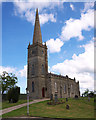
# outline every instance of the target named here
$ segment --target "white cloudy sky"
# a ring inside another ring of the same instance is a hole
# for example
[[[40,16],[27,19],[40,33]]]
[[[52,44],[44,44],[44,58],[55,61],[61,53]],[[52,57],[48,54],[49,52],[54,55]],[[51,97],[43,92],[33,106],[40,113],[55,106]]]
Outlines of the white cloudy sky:
[[[3,23],[2,24],[3,28],[2,33],[2,66],[0,66],[0,74],[3,71],[11,72],[15,73],[18,78],[18,84],[21,88],[21,92],[24,93],[26,88],[27,78],[27,48],[29,41],[32,43],[33,30],[34,26],[35,12],[36,8],[39,8],[39,13],[43,42],[47,42],[48,52],[48,67],[51,72],[64,75],[68,75],[71,79],[75,77],[78,82],[79,79],[81,94],[85,89],[94,90],[94,11],[93,6],[94,8],[94,3],[90,2],[91,3],[85,2],[87,3],[79,3],[71,2],[67,3],[58,1],[59,2],[49,2],[49,0],[46,2],[30,2],[25,2],[14,2],[6,3],[6,2],[2,4],[2,19]]]

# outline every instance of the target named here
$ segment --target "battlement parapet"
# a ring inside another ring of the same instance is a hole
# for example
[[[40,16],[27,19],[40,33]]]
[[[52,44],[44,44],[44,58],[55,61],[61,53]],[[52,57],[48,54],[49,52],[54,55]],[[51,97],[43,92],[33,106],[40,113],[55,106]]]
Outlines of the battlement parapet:
[[[66,76],[54,74],[50,72],[49,74],[48,72],[48,77],[51,78],[51,77],[55,77],[61,79],[59,78],[63,79],[61,78],[66,79],[70,80],[75,81],[75,79],[69,78],[67,74]]]

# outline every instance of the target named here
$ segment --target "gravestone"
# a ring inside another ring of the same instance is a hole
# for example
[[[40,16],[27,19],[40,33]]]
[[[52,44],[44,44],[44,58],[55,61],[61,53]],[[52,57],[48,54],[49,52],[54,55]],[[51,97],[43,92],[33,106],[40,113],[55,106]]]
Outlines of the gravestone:
[[[90,97],[88,95],[88,101],[90,101]]]
[[[56,92],[55,95],[55,103],[58,102],[58,97]]]
[[[66,98],[66,103],[68,100],[68,98]]]
[[[67,109],[69,109],[69,105],[67,103],[66,108]]]
[[[51,100],[53,100],[53,94],[51,94],[50,99]]]

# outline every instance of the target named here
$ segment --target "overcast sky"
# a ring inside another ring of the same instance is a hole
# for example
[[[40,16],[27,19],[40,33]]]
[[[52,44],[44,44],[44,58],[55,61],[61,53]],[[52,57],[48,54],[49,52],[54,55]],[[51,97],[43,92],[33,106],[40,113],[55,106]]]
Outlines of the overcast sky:
[[[0,72],[5,71],[15,73],[18,78],[18,84],[16,85],[20,86],[21,92],[21,93],[25,93],[25,90],[27,86],[27,77],[26,73],[27,67],[27,49],[29,42],[32,44],[33,38],[34,23],[35,17],[36,8],[40,9],[39,10],[39,14],[42,36],[42,40],[47,43],[48,51],[48,66],[49,72],[53,72],[54,73],[63,75],[67,75],[71,78],[75,78],[77,79],[75,80],[80,82],[80,89],[81,93],[85,91],[88,87],[89,90],[94,90],[94,35],[94,3],[90,2],[91,3],[85,2],[49,2],[49,0],[46,1],[48,2],[25,2],[27,3],[21,2],[3,2],[2,5],[2,66],[0,66]]]

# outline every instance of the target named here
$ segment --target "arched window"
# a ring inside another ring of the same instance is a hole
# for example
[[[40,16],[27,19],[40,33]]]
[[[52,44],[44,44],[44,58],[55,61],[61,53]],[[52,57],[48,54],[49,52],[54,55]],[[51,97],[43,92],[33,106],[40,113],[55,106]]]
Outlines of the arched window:
[[[66,85],[64,85],[64,93],[66,93]]]
[[[44,53],[43,49],[42,51],[42,55]]]
[[[44,74],[44,65],[42,63],[42,74]]]
[[[34,82],[32,82],[32,92],[34,92]]]
[[[34,64],[32,64],[32,75],[35,73],[34,68]]]
[[[73,85],[71,83],[71,90],[73,93]]]
[[[55,92],[57,92],[57,83],[55,81]]]

